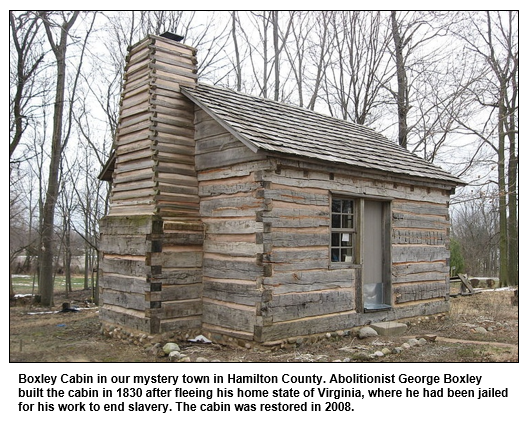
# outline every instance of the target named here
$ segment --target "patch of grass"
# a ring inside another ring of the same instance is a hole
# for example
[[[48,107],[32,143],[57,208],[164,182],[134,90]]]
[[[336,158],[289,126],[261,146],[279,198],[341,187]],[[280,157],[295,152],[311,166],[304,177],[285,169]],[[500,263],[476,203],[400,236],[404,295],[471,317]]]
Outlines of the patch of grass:
[[[28,275],[13,275],[12,279],[13,287],[15,294],[25,294],[38,293],[38,281],[33,279],[33,277]],[[79,290],[84,288],[84,276],[74,276],[71,278],[72,288],[74,290]],[[55,281],[54,287],[54,291],[65,291],[65,276],[56,276]],[[90,286],[90,279],[89,284]]]

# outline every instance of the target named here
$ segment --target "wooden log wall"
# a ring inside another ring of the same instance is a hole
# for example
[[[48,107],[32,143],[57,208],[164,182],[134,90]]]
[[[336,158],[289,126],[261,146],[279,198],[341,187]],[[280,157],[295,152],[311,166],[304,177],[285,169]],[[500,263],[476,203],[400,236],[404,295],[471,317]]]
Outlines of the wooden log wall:
[[[192,48],[158,36],[150,36],[143,41],[130,48],[127,59],[120,108],[120,119],[115,143],[116,161],[111,194],[109,215],[150,214],[156,213],[167,219],[186,220],[197,220],[199,207],[198,186],[194,164],[195,145],[194,141],[193,106],[180,92],[180,85],[193,86],[196,82],[196,51]]]
[[[198,172],[200,203],[200,211],[205,229],[203,267],[203,331],[212,335],[223,335],[244,340],[254,340],[254,327],[260,323],[259,308],[262,292],[261,286],[265,268],[263,264],[263,238],[264,224],[257,217],[267,206],[263,193],[263,185],[255,178],[254,173],[270,165],[263,155],[254,153],[250,150],[201,110],[197,108],[195,117],[196,131],[196,164]]]
[[[447,311],[449,241],[448,190],[445,186],[434,187],[430,185],[417,186],[406,180],[389,180],[385,177],[348,171],[330,173],[313,164],[281,158],[276,160],[272,170],[261,171],[256,177],[266,188],[263,193],[268,203],[267,209],[261,213],[264,228],[263,241],[265,254],[263,262],[269,266],[263,279],[264,294],[261,307],[263,326],[256,329],[262,341],[271,341],[287,337],[347,328],[384,318],[396,318]],[[361,281],[361,265],[350,268],[333,269],[329,264],[330,204],[331,192],[335,194],[351,194],[359,197],[392,198],[392,231],[391,236],[393,308],[389,313],[365,313],[357,307],[355,296],[361,292],[356,281]]]

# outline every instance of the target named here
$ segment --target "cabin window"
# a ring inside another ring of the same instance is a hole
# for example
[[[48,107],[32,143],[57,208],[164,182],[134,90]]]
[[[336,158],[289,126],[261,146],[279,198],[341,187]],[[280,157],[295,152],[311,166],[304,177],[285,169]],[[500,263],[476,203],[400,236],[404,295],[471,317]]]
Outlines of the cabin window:
[[[331,221],[331,261],[334,262],[354,263],[356,237],[355,208],[355,201],[351,199],[332,198]]]

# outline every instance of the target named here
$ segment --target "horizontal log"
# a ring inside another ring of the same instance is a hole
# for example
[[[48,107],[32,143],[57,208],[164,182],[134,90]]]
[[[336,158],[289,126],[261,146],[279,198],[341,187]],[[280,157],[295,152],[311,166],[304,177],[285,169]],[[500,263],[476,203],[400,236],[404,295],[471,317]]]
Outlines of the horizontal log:
[[[204,219],[206,233],[211,234],[252,234],[263,231],[263,222],[256,222],[254,218],[251,219],[227,219],[223,220],[213,219]]]
[[[180,318],[192,316],[198,316],[202,314],[202,299],[194,299],[196,300],[174,301],[166,301],[162,303],[162,307],[163,313],[162,320],[167,319],[176,318]],[[194,322],[192,325],[194,326]]]
[[[425,302],[418,305],[404,305],[387,311],[363,313],[358,313],[350,311],[319,316],[311,317],[278,323],[262,327],[256,329],[256,338],[264,342],[269,342],[287,338],[348,329],[355,327],[383,321],[403,319],[418,316],[430,315],[447,312],[449,309],[449,302],[442,300],[437,301]]]
[[[273,276],[263,278],[263,286],[267,289],[272,290],[274,294],[278,294],[298,292],[306,292],[329,289],[350,288],[354,285],[354,281],[356,278],[356,270],[346,269],[305,271],[287,272],[286,273],[274,272]]]
[[[152,251],[152,243],[146,239],[145,235],[129,235],[123,236],[124,235],[115,236],[101,235],[101,248],[105,253],[123,255],[128,254],[140,256]]]
[[[117,306],[109,305],[102,306],[99,311],[99,316],[102,321],[112,324],[121,326],[135,330],[145,332],[154,333],[156,332],[151,332],[151,323],[150,319],[145,317],[145,313],[143,311],[139,311],[123,309]]]
[[[193,246],[198,245],[202,245],[204,238],[203,232],[165,232],[160,238],[153,236],[152,239],[161,241],[164,248],[169,246],[180,245]]]
[[[259,265],[255,259],[248,259],[245,261],[229,259],[225,260],[216,259],[209,257],[204,257],[203,270],[204,277],[220,279],[255,280],[259,277],[263,276],[264,272],[263,267]]]
[[[182,300],[199,299],[202,294],[202,283],[197,283],[195,284],[171,285],[166,284],[162,286],[161,297],[161,301],[175,301]]]
[[[446,218],[446,216],[438,216],[416,215],[397,212],[393,212],[393,220],[392,224],[394,229],[404,229],[409,228],[424,229],[445,230],[450,227],[450,222]]]
[[[150,288],[150,284],[146,282],[145,277],[141,278],[134,278],[129,276],[125,276],[110,274],[105,273],[100,279],[99,286],[104,289],[111,289],[117,291],[124,291],[139,294],[145,294]]]
[[[223,242],[207,240],[204,243],[204,252],[208,253],[223,254],[231,256],[251,257],[263,252],[263,246],[254,242],[240,242],[236,241],[230,242]]]
[[[392,234],[392,244],[412,244],[435,245],[445,245],[449,240],[445,230],[438,231],[428,230],[413,230],[393,229]]]
[[[213,168],[208,170],[200,171],[197,174],[199,182],[204,181],[230,179],[234,177],[243,177],[252,174],[256,175],[266,169],[267,170],[271,168],[271,164],[269,160],[265,159],[255,161],[238,163],[226,168]]]
[[[255,307],[256,303],[260,302],[262,292],[257,287],[256,283],[252,281],[248,282],[228,280],[220,280],[204,279],[203,297],[219,301],[230,302]]]
[[[307,249],[297,249],[290,251],[284,249],[280,250],[275,249],[267,255],[265,262],[272,263],[274,272],[319,270],[328,268],[329,262],[329,248],[321,249],[305,248]]]
[[[324,226],[328,228],[330,219],[329,215],[328,206],[325,211],[321,210],[297,208],[282,208],[275,206],[271,211],[262,213],[262,222],[269,223],[275,228],[307,228]]]
[[[105,217],[100,220],[100,230],[101,234],[112,235],[116,235],[120,234],[127,235],[133,235],[157,233],[161,233],[162,226],[161,221],[158,217],[151,215],[134,216],[130,215],[131,216],[117,217]]]
[[[190,268],[202,266],[202,249],[198,250],[190,251],[173,252],[169,252],[153,253],[151,256],[151,260],[150,262],[153,266]],[[192,247],[197,247],[195,246],[189,246]]]
[[[178,332],[197,331],[201,330],[202,323],[201,316],[197,315],[198,316],[179,317],[172,319],[160,320],[160,332]]]
[[[274,295],[271,302],[262,305],[261,310],[264,317],[272,317],[274,323],[313,316],[324,315],[346,311],[350,311],[354,309],[354,294],[352,290],[335,289],[331,290],[300,293]]]
[[[414,215],[429,216],[438,216],[448,218],[448,208],[447,203],[443,204],[420,202],[413,202],[393,201],[393,212],[397,213],[405,213]]]
[[[426,282],[424,283],[416,283],[394,286],[394,292],[395,302],[397,304],[437,298],[445,298],[449,292],[449,287],[447,282]]]
[[[255,216],[257,211],[263,210],[264,205],[263,200],[255,198],[251,196],[240,196],[238,197],[224,196],[201,200],[200,207],[201,215],[205,217],[236,217]]]
[[[418,262],[423,262],[444,261],[450,257],[450,251],[444,246],[433,246],[411,245],[392,245],[392,257],[393,263]]]
[[[279,189],[272,186],[271,188],[265,190],[265,198],[274,200],[303,205],[329,206],[329,197],[328,193],[320,194],[305,192],[297,190]]]
[[[256,161],[260,160],[265,156],[261,153],[255,153],[245,146],[241,144],[230,148],[208,153],[201,152],[195,156],[197,170],[208,170],[208,169],[224,167],[244,162]]]
[[[194,284],[202,282],[202,268],[187,268],[183,269],[181,268],[165,267],[162,269],[162,273],[157,273],[152,275],[152,280],[154,281],[163,283],[165,285],[181,285]]]
[[[167,135],[180,136],[183,138],[192,139],[194,138],[194,131],[192,127],[177,126],[170,124],[166,124],[162,121],[159,121],[155,124],[151,124],[150,128],[154,134],[158,134],[162,133]]]
[[[217,184],[211,185],[200,183],[199,195],[202,197],[209,197],[223,195],[228,195],[242,193],[249,193],[261,188],[260,184],[255,182],[237,183],[230,183],[226,182],[226,184]]]
[[[207,299],[203,299],[203,314],[202,319],[203,323],[235,330],[249,332],[253,332],[256,320],[256,315],[255,308],[250,306],[246,306]]]
[[[329,246],[329,232],[324,233],[300,232],[302,230],[293,230],[299,232],[292,232],[274,231],[273,229],[271,233],[265,233],[263,236],[263,240],[264,244],[270,244],[274,247],[298,247],[321,246]]]
[[[145,188],[136,190],[128,189],[121,189],[117,191],[111,191],[111,198],[113,202],[118,203],[125,200],[129,199],[136,200],[138,199],[143,200],[154,200],[155,196],[156,196],[158,191],[156,187]]]
[[[110,206],[108,216],[118,216],[141,215],[148,215],[152,214],[156,212],[156,208],[153,203],[129,203],[131,202],[122,204],[111,203]]]
[[[101,267],[104,276],[107,273],[115,274],[119,274],[137,277],[146,277],[150,272],[150,267],[146,266],[144,258],[141,260],[123,259],[111,259],[105,256],[101,263]]]
[[[149,303],[146,299],[145,294],[133,293],[129,291],[115,291],[117,290],[103,288],[101,291],[101,296],[104,297],[104,301],[105,305],[112,305],[122,307],[128,309],[132,309],[142,311],[149,307]]]
[[[117,148],[122,149],[126,152],[149,146],[153,143],[149,138],[150,132],[148,125],[142,131],[138,131],[127,134],[121,134],[116,140],[116,144]]]

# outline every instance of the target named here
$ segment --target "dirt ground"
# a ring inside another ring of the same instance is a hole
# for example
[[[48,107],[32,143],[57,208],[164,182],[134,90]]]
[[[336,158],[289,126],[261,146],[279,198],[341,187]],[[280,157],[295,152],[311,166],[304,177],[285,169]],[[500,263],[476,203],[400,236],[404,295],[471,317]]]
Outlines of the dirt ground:
[[[235,362],[327,362],[331,361],[416,362],[518,362],[518,307],[511,304],[512,291],[484,290],[472,296],[461,296],[451,299],[451,312],[445,317],[424,317],[418,320],[408,321],[408,329],[402,337],[377,337],[361,339],[354,335],[330,335],[316,343],[290,344],[281,349],[249,348],[178,342],[182,352],[195,362],[199,356],[210,361]],[[149,342],[137,345],[126,339],[109,338],[102,335],[98,318],[98,308],[84,303],[90,296],[90,291],[75,291],[66,299],[62,294],[57,294],[55,300],[59,305],[51,309],[41,308],[21,301],[10,307],[10,362],[169,362],[169,358],[153,351],[153,344]],[[427,337],[427,343],[421,346],[413,346],[396,354],[395,349],[411,338]],[[80,308],[75,312],[61,312],[61,303],[68,301]],[[386,348],[393,352],[381,357],[368,357],[375,352]]]

